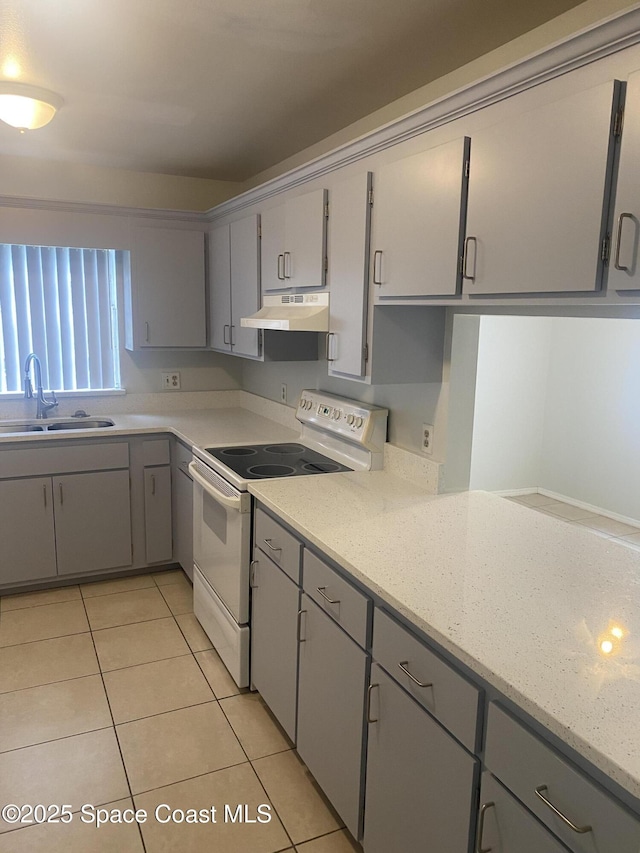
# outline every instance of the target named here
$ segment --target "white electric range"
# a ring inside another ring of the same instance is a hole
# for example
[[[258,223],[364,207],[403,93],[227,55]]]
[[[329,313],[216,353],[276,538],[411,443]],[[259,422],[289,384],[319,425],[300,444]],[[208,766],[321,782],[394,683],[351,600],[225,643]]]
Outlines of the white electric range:
[[[249,666],[250,571],[252,526],[252,499],[247,490],[249,482],[254,479],[326,474],[357,470],[382,469],[388,410],[313,390],[302,391],[295,417],[303,424],[299,441],[245,446],[239,445],[194,449],[194,456],[189,468],[194,484],[194,613],[238,686],[247,687],[250,679]]]

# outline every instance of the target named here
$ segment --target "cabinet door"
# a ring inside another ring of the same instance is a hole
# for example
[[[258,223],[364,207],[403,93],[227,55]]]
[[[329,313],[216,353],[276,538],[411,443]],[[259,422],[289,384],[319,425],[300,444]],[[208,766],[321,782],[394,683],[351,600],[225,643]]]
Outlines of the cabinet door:
[[[58,567],[58,574],[84,573],[131,565],[132,553],[129,470],[116,470],[99,472],[64,475],[53,478],[53,490]]]
[[[386,165],[376,174],[374,183],[373,240],[374,259],[373,279],[376,301],[385,297],[434,296],[454,295],[459,291],[461,254],[467,189],[466,166],[469,155],[469,139],[462,138]]]
[[[527,112],[474,134],[472,144],[464,270],[464,290],[470,294],[539,293],[592,291],[600,289],[603,275],[602,247],[607,228],[614,141],[612,129],[612,111],[618,104],[618,85],[607,83]]]
[[[1,524],[0,565],[0,584],[46,578],[56,575],[56,560],[51,477],[0,481],[0,514]]]
[[[364,848],[367,853],[417,853],[428,850],[440,853],[465,853],[469,849],[476,781],[477,761],[449,735],[388,676],[378,665],[374,663],[371,674],[365,803]]]
[[[494,853],[567,853],[567,849],[558,841],[513,797],[498,783],[490,773],[484,772],[482,778],[478,826],[477,830],[478,834],[477,849]]]
[[[231,332],[232,350],[235,354],[258,357],[260,349],[260,338],[258,329],[241,327],[241,318],[249,316],[257,312],[260,306],[260,262],[259,219],[257,214],[231,223],[230,229],[231,247]]]
[[[212,348],[224,351],[231,351],[230,327],[231,321],[231,277],[230,254],[230,231],[228,225],[223,225],[210,232],[208,238],[210,319],[209,323],[211,336],[210,343]]]
[[[297,628],[300,589],[284,572],[256,549],[252,566],[251,672],[251,681],[291,739],[295,742],[298,649]]]
[[[298,703],[297,748],[300,755],[354,837],[358,837],[360,825],[363,746],[363,714],[368,656],[343,631],[337,624],[320,610],[309,597],[303,594],[300,645]]]
[[[193,483],[191,479],[179,465],[173,482],[174,512],[174,558],[178,561],[189,578],[193,579]]]
[[[206,347],[204,248],[204,234],[198,231],[139,227],[134,229],[131,265],[131,283],[135,311],[134,348],[161,347]]]
[[[337,183],[332,190],[332,206],[329,224],[329,243],[330,247],[329,278],[331,291],[330,304],[330,332],[327,355],[330,376],[345,374],[359,378],[364,376],[365,368],[364,350],[367,332],[368,283],[371,207],[369,199],[373,173],[363,173]]]
[[[144,473],[146,559],[148,563],[163,562],[171,561],[173,554],[171,501],[171,472],[170,465],[145,468]]]
[[[637,166],[640,155],[640,71],[630,75],[627,85],[624,121],[621,143],[621,149],[616,196],[613,243],[608,282],[609,289],[622,290],[640,290],[639,250],[640,246],[640,171]]]
[[[286,200],[284,274],[286,279],[285,286],[297,288],[314,288],[323,287],[326,282],[326,233],[327,217],[326,213],[328,194],[326,190],[320,189]]]
[[[261,212],[261,283],[262,291],[266,292],[286,289],[291,285],[284,279],[285,206],[282,204]]]

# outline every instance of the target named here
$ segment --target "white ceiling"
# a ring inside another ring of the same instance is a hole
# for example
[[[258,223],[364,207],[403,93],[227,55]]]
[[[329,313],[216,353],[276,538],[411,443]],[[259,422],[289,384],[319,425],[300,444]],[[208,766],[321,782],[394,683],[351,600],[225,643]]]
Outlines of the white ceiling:
[[[56,91],[66,102],[49,127],[22,135],[0,122],[0,153],[154,172],[241,181],[323,138],[389,102],[529,30],[577,4],[575,0],[331,0],[0,0],[0,80],[16,75],[19,80]]]

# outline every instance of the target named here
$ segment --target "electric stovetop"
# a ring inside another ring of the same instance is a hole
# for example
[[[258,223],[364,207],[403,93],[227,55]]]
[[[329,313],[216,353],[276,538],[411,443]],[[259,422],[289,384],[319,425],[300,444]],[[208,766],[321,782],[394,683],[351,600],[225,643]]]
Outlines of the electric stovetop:
[[[244,479],[272,478],[348,471],[353,470],[299,443],[278,443],[274,444],[206,448],[206,452]]]

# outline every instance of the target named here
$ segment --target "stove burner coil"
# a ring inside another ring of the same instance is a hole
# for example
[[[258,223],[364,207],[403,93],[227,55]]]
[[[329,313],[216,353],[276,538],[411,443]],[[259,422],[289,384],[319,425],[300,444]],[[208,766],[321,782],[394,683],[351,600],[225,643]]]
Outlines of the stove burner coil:
[[[286,465],[270,464],[263,464],[249,467],[246,472],[256,478],[261,477],[267,478],[272,477],[281,477],[290,476],[296,473],[295,468]]]
[[[253,448],[245,447],[229,447],[231,448],[222,449],[219,454],[226,456],[239,457],[253,455],[257,455],[257,450]]]
[[[264,451],[268,453],[285,455],[304,452],[306,448],[299,444],[295,443],[287,443],[283,444],[275,444],[264,447]]]

